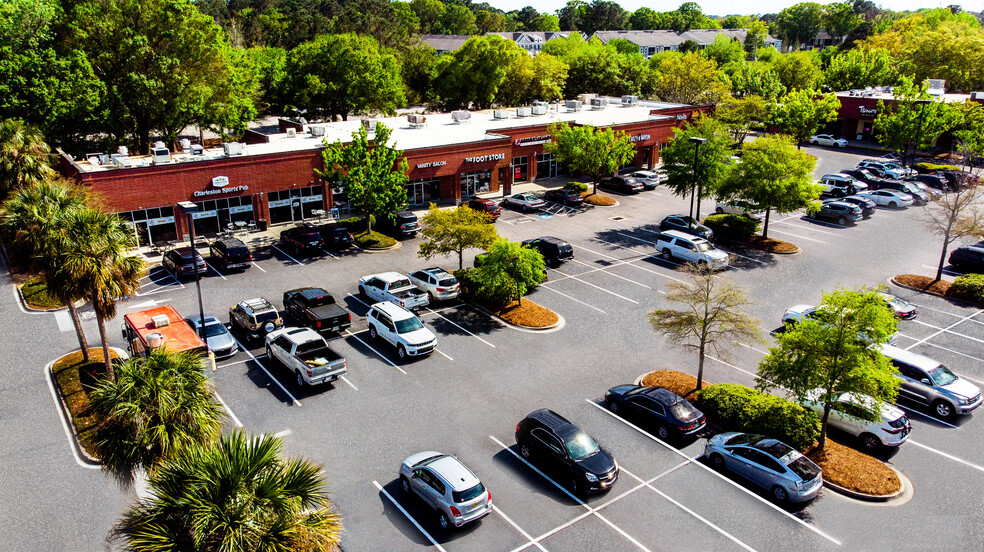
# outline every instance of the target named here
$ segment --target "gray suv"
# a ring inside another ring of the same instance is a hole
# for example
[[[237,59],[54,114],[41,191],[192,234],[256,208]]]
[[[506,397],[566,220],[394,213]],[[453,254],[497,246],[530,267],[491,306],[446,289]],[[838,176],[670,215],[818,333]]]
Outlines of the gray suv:
[[[414,454],[403,461],[399,471],[399,478],[403,491],[408,494],[412,492],[438,513],[438,520],[442,528],[458,527],[486,516],[492,512],[492,501],[491,494],[474,474],[456,457],[433,451],[427,451]]]
[[[923,404],[931,406],[936,414],[945,419],[957,414],[968,414],[977,408],[982,404],[981,388],[954,374],[944,365],[927,357],[888,345],[883,345],[880,350],[899,371],[897,376],[901,381],[899,396]]]

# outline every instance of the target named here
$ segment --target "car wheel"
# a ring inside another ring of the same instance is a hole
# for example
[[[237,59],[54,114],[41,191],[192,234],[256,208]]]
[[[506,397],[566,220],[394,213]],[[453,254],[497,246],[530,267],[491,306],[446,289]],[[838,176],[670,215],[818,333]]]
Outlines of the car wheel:
[[[609,401],[608,403],[607,401],[607,407],[608,407],[610,411],[614,413],[618,411],[618,407],[617,403],[613,401]]]
[[[376,338],[377,340],[378,334],[376,328],[370,324],[369,329],[369,333],[371,338],[375,340]]]
[[[407,478],[403,476],[400,477],[401,483],[401,487],[404,493],[409,493],[411,492],[411,488],[409,482]]]
[[[717,470],[722,471],[725,467],[725,462],[723,456],[716,453],[712,453],[709,459],[712,467]]]
[[[523,205],[522,206],[522,210],[525,214],[526,211],[527,213],[529,209],[527,205],[525,204]]]
[[[786,502],[788,498],[788,494],[785,488],[778,485],[774,485],[771,490],[772,495],[776,500],[778,502],[782,503]]]
[[[448,529],[452,526],[446,514],[442,512],[439,515],[439,523],[442,529]]]
[[[669,429],[664,425],[659,425],[657,432],[659,438],[665,441],[671,437],[671,433]]]
[[[297,379],[298,387],[304,388],[305,383],[304,379],[300,371],[298,371],[296,375]]]
[[[669,249],[664,249],[661,253],[661,257],[665,260],[669,261],[672,257],[672,255]]]
[[[933,409],[937,415],[944,419],[950,418],[954,412],[954,408],[950,404],[946,402],[941,400],[937,400],[933,405]]]
[[[403,360],[407,355],[406,349],[405,349],[403,345],[398,345],[397,350],[398,357]]]
[[[521,457],[528,460],[530,457],[530,450],[528,445],[524,443],[523,443],[519,445],[519,450]]]
[[[898,205],[897,203],[893,201],[894,202],[890,202],[888,206],[893,209],[898,207]]]
[[[869,433],[863,433],[860,437],[861,443],[864,449],[869,452],[876,452],[881,448],[882,444],[878,438],[874,435]]]
[[[844,226],[847,224],[847,221],[845,217],[839,217],[837,222],[838,222],[839,225]]]
[[[435,298],[431,292],[428,292],[427,294],[429,303],[433,304],[435,302]]]

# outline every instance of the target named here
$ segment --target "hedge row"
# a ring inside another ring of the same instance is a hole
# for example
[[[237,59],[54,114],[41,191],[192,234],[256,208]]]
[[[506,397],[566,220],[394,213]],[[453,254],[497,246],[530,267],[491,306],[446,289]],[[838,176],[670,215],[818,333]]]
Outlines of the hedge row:
[[[930,173],[940,171],[960,170],[959,167],[952,165],[937,164],[922,162],[911,165],[915,170],[921,174]]]
[[[744,242],[750,239],[758,231],[759,227],[758,221],[741,215],[729,214],[717,214],[708,216],[704,221],[704,224],[713,230],[715,236],[719,238],[728,239]]]
[[[590,187],[587,184],[579,182],[571,181],[564,186],[564,189],[573,191],[579,193],[586,193]]]
[[[969,274],[958,277],[952,282],[947,291],[947,295],[953,297],[963,299],[980,304],[984,304],[984,274]]]
[[[696,401],[696,406],[714,423],[729,431],[737,431],[760,434],[775,438],[801,451],[807,450],[818,438],[820,433],[820,420],[813,412],[786,399],[737,384],[713,384],[701,390]]]

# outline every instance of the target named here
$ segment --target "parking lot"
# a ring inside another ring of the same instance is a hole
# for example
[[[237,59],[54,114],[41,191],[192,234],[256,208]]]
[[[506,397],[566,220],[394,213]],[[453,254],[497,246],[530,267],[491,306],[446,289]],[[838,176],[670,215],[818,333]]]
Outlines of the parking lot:
[[[284,437],[288,454],[306,456],[324,465],[332,498],[344,517],[346,550],[728,550],[940,549],[977,549],[984,534],[976,509],[984,504],[984,429],[975,415],[939,421],[927,407],[900,403],[914,424],[909,443],[883,456],[914,483],[911,499],[893,507],[858,502],[827,490],[806,506],[780,506],[742,480],[713,471],[702,461],[704,439],[665,444],[602,407],[604,391],[654,369],[696,370],[696,359],[652,332],[645,314],[665,305],[666,284],[684,279],[679,264],[661,259],[654,240],[663,216],[687,211],[688,201],[659,188],[632,196],[616,196],[619,206],[574,208],[551,204],[541,213],[504,209],[496,229],[515,241],[546,235],[558,236],[574,245],[574,259],[549,272],[547,281],[528,297],[563,316],[563,328],[545,333],[511,329],[474,306],[455,301],[422,309],[419,317],[438,336],[437,351],[425,358],[400,360],[389,343],[369,338],[364,317],[369,307],[356,295],[359,276],[438,265],[456,269],[451,258],[426,261],[416,256],[419,239],[404,240],[400,249],[383,253],[356,252],[300,258],[269,244],[254,250],[254,264],[244,272],[225,274],[211,268],[201,282],[206,312],[225,320],[230,305],[261,295],[280,307],[284,290],[307,286],[325,287],[352,313],[352,327],[329,341],[349,364],[345,378],[323,387],[299,388],[293,375],[265,354],[263,345],[234,332],[242,347],[233,357],[220,360],[212,377],[233,426]],[[794,304],[819,302],[821,292],[843,286],[880,285],[897,273],[931,273],[940,245],[918,220],[920,207],[898,210],[879,209],[873,218],[845,228],[809,220],[801,213],[773,214],[769,235],[801,246],[801,254],[782,257],[723,243],[732,263],[722,274],[746,290],[752,302],[749,309],[766,331],[778,328],[783,311]],[[546,407],[557,411],[591,434],[619,463],[622,475],[608,492],[582,500],[570,494],[562,482],[518,456],[514,427],[529,411]],[[918,305],[918,318],[900,322],[900,346],[940,360],[974,383],[984,386],[984,311],[892,286],[890,291]],[[441,530],[434,511],[401,489],[396,474],[403,458],[425,449],[457,455],[482,481],[493,496],[494,512],[481,521],[454,531]],[[168,302],[186,316],[198,312],[194,281],[179,282],[159,267],[150,268],[139,293],[120,304],[120,319],[106,322],[114,345],[123,345],[116,329],[124,313]],[[43,532],[19,549],[64,549],[69,541],[96,550],[123,506],[81,517],[80,526]],[[705,381],[753,385],[756,366],[770,344],[736,343],[727,357],[711,357],[705,367]],[[49,454],[66,472],[59,486],[86,485],[66,500],[83,503],[123,495],[109,478],[72,477],[72,472],[85,472],[73,462],[57,421],[52,424],[63,443]],[[9,336],[32,328],[55,336],[40,346],[45,360],[72,348],[74,333],[64,314],[30,316],[14,312],[24,326],[0,328]],[[866,154],[809,148],[822,159],[817,175],[851,167]],[[39,509],[53,493],[22,497]]]

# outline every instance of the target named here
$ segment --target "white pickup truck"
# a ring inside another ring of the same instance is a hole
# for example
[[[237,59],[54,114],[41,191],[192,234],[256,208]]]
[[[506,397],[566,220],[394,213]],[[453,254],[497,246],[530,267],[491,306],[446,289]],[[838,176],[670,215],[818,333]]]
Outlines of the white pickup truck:
[[[298,386],[321,384],[334,381],[347,372],[347,365],[345,359],[330,348],[324,338],[313,329],[292,327],[273,331],[266,336],[266,351],[268,357],[279,361],[296,375]]]
[[[406,309],[411,309],[426,306],[430,303],[427,294],[418,290],[406,275],[395,272],[386,272],[362,277],[359,281],[359,291],[362,297],[370,299],[375,302],[390,302]]]

